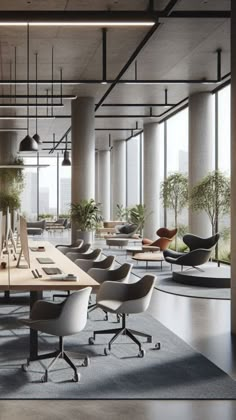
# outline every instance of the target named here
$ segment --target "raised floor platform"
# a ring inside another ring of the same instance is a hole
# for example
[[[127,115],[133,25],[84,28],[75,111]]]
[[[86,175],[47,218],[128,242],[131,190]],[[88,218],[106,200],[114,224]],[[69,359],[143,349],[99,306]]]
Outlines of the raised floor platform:
[[[220,288],[229,288],[231,280],[231,271],[230,267],[226,266],[222,267],[215,267],[208,266],[201,268],[205,271],[200,271],[193,268],[188,270],[180,271],[173,271],[173,278],[176,282],[189,285],[196,286]]]

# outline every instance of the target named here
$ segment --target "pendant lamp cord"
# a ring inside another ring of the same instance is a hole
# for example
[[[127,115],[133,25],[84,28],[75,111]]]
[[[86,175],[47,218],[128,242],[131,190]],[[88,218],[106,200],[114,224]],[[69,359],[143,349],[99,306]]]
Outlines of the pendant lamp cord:
[[[29,23],[27,23],[27,133],[29,136]]]
[[[38,53],[35,53],[36,59],[36,134],[38,134],[38,126],[37,121],[38,123],[37,119],[38,115],[38,109],[37,105],[38,101]]]

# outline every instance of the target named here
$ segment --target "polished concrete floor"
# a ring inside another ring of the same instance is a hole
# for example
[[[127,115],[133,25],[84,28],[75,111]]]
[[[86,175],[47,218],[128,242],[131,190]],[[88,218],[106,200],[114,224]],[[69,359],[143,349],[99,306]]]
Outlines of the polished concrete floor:
[[[67,418],[85,420],[95,419],[114,420],[127,420],[132,418],[136,420],[186,420],[236,420],[236,401],[229,401],[223,400],[219,401],[185,401],[169,400],[167,401],[0,401],[0,420],[17,419],[32,419],[36,420],[47,419],[62,419]],[[152,315],[172,331],[234,378],[236,380],[236,355],[235,342],[230,333],[230,301],[189,298],[169,294],[155,290],[149,311]],[[50,238],[52,242],[57,243],[68,242],[68,236],[58,238],[51,234]]]

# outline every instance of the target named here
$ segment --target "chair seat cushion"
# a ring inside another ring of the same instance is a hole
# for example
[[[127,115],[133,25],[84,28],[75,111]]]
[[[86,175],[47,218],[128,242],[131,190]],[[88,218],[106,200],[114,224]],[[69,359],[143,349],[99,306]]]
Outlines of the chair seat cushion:
[[[124,303],[119,300],[101,300],[98,302],[98,306],[102,308],[104,310],[109,312],[113,312],[115,313],[119,312],[119,310],[120,306]]]

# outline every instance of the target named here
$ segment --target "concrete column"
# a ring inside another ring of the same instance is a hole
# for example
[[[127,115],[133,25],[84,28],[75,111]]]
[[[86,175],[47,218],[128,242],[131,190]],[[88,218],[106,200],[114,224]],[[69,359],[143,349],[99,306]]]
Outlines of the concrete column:
[[[161,138],[160,125],[157,123],[149,123],[144,125],[144,135],[143,158],[144,166],[143,170],[144,176],[143,180],[144,190],[144,203],[147,208],[147,213],[150,213],[145,223],[144,229],[143,236],[151,239],[155,239],[155,234],[156,230],[160,227],[160,160],[164,158],[160,154],[160,148]]]
[[[112,158],[112,190],[113,216],[113,220],[116,220],[117,204],[122,205],[126,208],[126,144],[124,140],[120,141],[113,141]]]
[[[98,190],[98,202],[101,203],[102,215],[105,221],[106,220],[110,220],[110,184],[111,186],[110,179],[110,151],[104,150],[103,151],[99,151],[98,156],[99,171]]]
[[[99,202],[99,154],[97,151],[95,154],[95,201],[98,202]]]
[[[72,101],[72,137],[71,135],[72,142],[72,202],[76,203],[83,199],[88,199],[95,198],[95,131],[94,108],[94,99],[90,97],[80,97]],[[72,240],[74,240],[76,235],[72,225]]]
[[[236,215],[236,122],[235,118],[236,108],[236,2],[232,0],[231,5],[231,330],[233,334],[236,334],[236,257],[236,237],[235,233]]]
[[[189,99],[189,190],[206,175],[214,169],[213,164],[214,140],[214,105],[212,93],[201,92],[191,96]],[[210,236],[212,232],[211,226],[209,218],[205,212],[193,212],[190,208],[189,213],[189,231],[194,234],[204,237]]]

